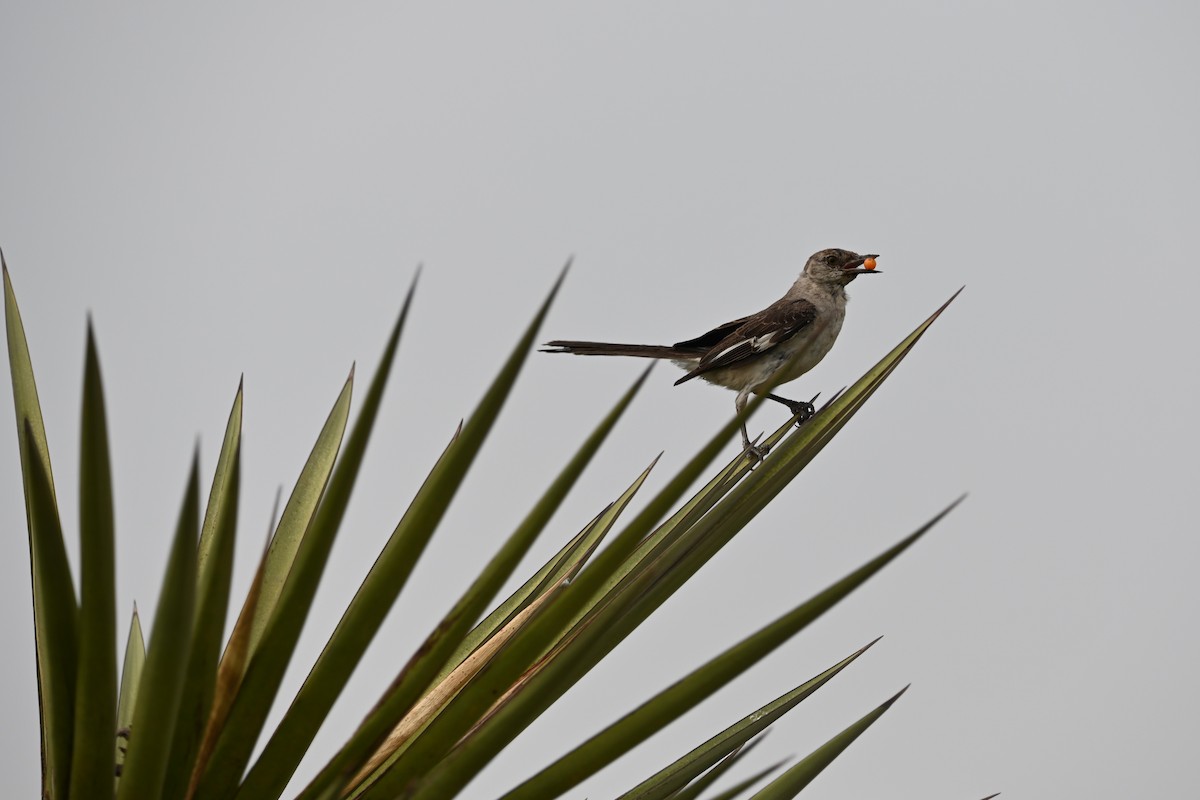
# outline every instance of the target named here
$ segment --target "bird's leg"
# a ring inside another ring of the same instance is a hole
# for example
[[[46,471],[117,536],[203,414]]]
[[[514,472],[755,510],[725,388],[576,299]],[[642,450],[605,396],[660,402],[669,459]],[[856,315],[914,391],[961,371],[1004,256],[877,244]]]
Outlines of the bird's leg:
[[[762,434],[753,441],[749,438],[746,426],[743,422],[741,429],[743,449],[746,454],[757,463],[761,463],[767,454],[769,449],[767,445],[758,445],[757,443]],[[735,408],[739,414],[744,410],[750,393],[744,390],[738,394],[735,400]]]
[[[797,423],[798,427],[812,417],[815,413],[814,401],[821,395],[819,393],[813,397],[811,401],[795,401],[773,394],[767,393],[766,398],[783,404],[788,407],[792,414],[798,416]]]

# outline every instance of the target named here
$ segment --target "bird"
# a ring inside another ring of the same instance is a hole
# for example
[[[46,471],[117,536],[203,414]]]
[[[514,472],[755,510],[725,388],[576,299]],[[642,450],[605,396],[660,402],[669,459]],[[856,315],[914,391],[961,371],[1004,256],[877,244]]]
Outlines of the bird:
[[[583,355],[626,356],[668,360],[687,371],[674,385],[697,378],[736,391],[735,408],[740,414],[753,393],[786,405],[801,424],[815,413],[812,401],[793,401],[767,391],[771,387],[794,380],[815,367],[830,351],[842,327],[847,301],[846,286],[861,274],[881,274],[875,267],[878,254],[861,255],[848,249],[830,248],[818,251],[808,258],[802,271],[785,295],[759,312],[727,322],[699,336],[669,345],[642,345],[556,339],[543,344],[543,352]],[[744,424],[741,429],[743,449],[761,461],[766,453],[751,442]]]

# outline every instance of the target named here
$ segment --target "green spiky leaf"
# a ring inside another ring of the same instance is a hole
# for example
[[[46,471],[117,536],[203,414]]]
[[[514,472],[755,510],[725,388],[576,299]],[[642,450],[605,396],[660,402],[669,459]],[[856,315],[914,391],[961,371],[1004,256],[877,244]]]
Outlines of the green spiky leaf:
[[[892,706],[907,689],[905,688],[838,734],[775,779],[752,797],[752,800],[789,800],[794,797],[805,787],[856,739]]]
[[[135,605],[132,615],[128,634],[122,670],[117,711],[116,747],[115,760],[118,781],[125,759],[130,731],[146,658],[145,644],[139,616]]]
[[[117,723],[116,627],[114,518],[111,469],[103,388],[94,334],[89,323],[87,336],[82,409],[80,470],[80,537],[81,585],[79,669],[77,675],[76,706],[70,797],[74,800],[106,797],[110,792],[113,770],[110,747]]]
[[[813,678],[756,710],[711,738],[623,795],[620,800],[660,800],[681,789],[702,773],[764,732],[772,724],[847,667],[876,642],[872,642]]]
[[[39,697],[43,750],[43,794],[53,798],[66,798],[69,787],[78,647],[76,636],[78,610],[50,480],[41,458],[33,457],[25,460],[31,559],[33,568],[35,646],[38,658]],[[26,436],[32,436],[32,424],[26,419],[23,428]]]
[[[763,735],[745,744],[738,747],[706,772],[681,789],[670,794],[668,800],[698,800],[704,792],[753,751],[758,744],[763,740]],[[767,771],[772,771],[778,767],[770,767]]]
[[[240,381],[227,424],[200,533],[197,555],[197,601],[196,618],[187,671],[189,679],[185,685],[165,782],[164,796],[182,797],[186,792],[204,731],[212,709],[231,585],[240,485],[241,433],[243,402],[243,389]]]
[[[25,499],[29,540],[42,759],[42,793],[51,800],[62,800],[67,797],[73,739],[78,648],[77,631],[78,604],[67,558],[52,473],[50,455],[27,341],[6,261],[0,250],[0,271],[3,277],[6,332]]]
[[[167,759],[182,698],[195,615],[196,573],[196,550],[199,526],[198,455],[193,460],[186,491],[156,608],[150,641],[128,738],[128,750],[118,789],[117,800],[132,800],[161,796],[168,763]]]
[[[277,528],[265,557],[259,592],[252,611],[246,671],[195,795],[202,798],[229,797],[240,780],[274,699],[304,623],[341,516],[340,510],[322,515],[309,526],[318,498],[332,469],[348,417],[354,375],[352,370],[328,417]],[[349,475],[350,482],[338,491],[342,508],[354,479]],[[277,573],[285,552],[288,569],[284,576]],[[256,647],[255,636],[260,620],[267,619]],[[298,498],[308,517],[298,516],[294,507]],[[291,541],[280,545],[280,536],[285,536]],[[270,583],[274,568],[276,583]]]
[[[395,601],[462,483],[508,397],[566,274],[565,267],[547,297],[467,423],[440,459],[403,516],[343,617],[326,647],[326,652],[344,650],[356,660]],[[378,709],[323,769],[305,791],[306,796],[320,794],[326,787],[345,779],[376,747],[405,710],[402,697],[393,699],[386,709]]]

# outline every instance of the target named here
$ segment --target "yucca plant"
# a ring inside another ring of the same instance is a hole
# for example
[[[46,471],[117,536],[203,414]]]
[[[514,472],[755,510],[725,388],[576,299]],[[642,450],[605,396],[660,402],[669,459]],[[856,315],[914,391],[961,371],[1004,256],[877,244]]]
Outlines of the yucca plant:
[[[136,610],[132,618],[118,682],[112,485],[104,398],[96,343],[89,325],[82,402],[79,595],[68,560],[28,345],[5,263],[5,315],[29,533],[45,798],[279,798],[433,535],[513,387],[562,278],[533,318],[476,409],[434,465],[257,758],[252,756],[307,617],[360,467],[412,298],[411,288],[348,436],[353,371],[342,389],[281,514],[230,635],[224,638],[237,522],[243,397],[237,390],[203,515],[198,464],[191,469],[147,645]],[[626,512],[652,472],[653,463],[505,599],[495,599],[641,387],[645,374],[627,389],[391,683],[352,734],[297,797],[305,799],[453,798],[482,768],[672,595],[793,480],[881,385],[940,314],[944,304],[861,378],[798,428],[792,419],[766,439],[771,454],[761,463],[742,453],[710,474],[710,466],[757,404],[721,428],[626,521]],[[907,538],[700,666],[550,764],[532,766],[528,780],[496,795],[507,800],[557,798],[667,725],[785,642],[909,547],[948,512],[949,507]],[[631,778],[627,799],[743,797],[776,772],[753,796],[764,800],[794,796],[897,700],[895,695],[786,769],[782,762],[746,775],[724,791],[708,793],[715,782],[742,762],[765,729],[866,652],[867,645],[726,728],[647,778]]]

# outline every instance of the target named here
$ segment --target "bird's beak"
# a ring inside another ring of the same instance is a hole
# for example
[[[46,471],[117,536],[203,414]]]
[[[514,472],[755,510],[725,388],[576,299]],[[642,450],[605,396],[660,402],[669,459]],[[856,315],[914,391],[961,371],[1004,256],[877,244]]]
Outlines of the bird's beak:
[[[879,257],[878,254],[870,254],[861,256],[855,261],[848,265],[842,272],[857,274],[878,274],[880,271],[876,269],[869,269],[862,265],[868,260],[873,261]]]

